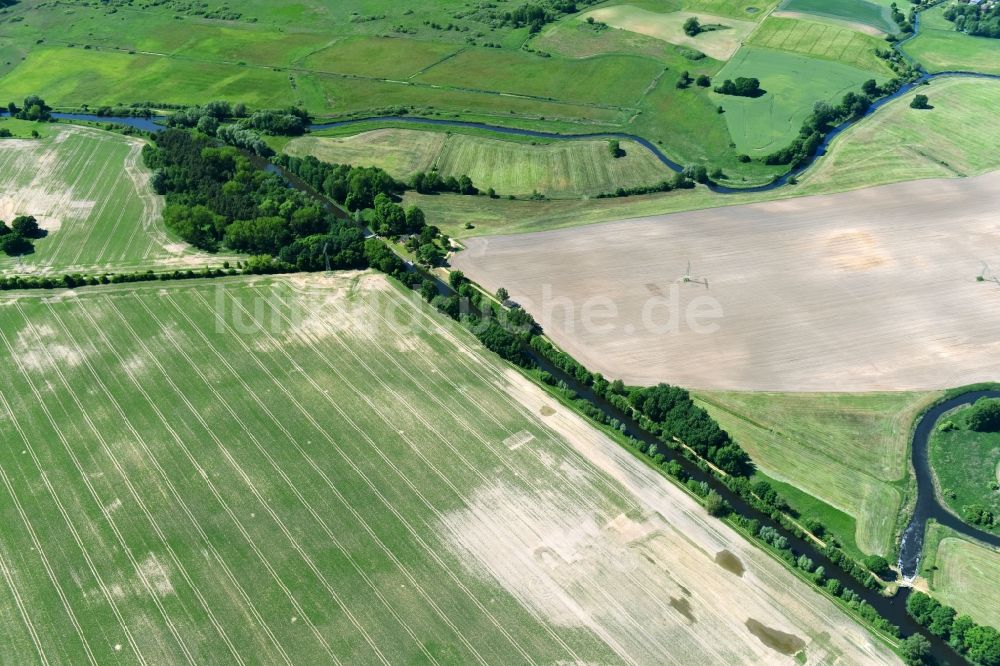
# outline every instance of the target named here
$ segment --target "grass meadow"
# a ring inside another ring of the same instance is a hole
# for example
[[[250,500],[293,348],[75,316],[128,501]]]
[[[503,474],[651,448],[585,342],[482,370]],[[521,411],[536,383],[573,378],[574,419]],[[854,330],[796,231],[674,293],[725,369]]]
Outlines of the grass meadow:
[[[930,439],[929,458],[944,502],[958,515],[963,515],[962,508],[968,505],[981,505],[996,515],[1000,515],[1000,490],[993,489],[1000,483],[1000,433],[983,433],[969,430],[966,420],[972,408],[968,407],[947,417],[960,428],[949,432],[935,431]],[[1000,532],[1000,528],[993,530]]]
[[[342,274],[329,277],[250,278],[92,289],[58,296],[8,295],[0,306],[0,359],[9,370],[0,399],[0,507],[6,527],[0,535],[0,617],[4,617],[4,658],[16,663],[344,663],[681,662],[760,663],[778,655],[744,629],[744,618],[760,619],[801,637],[811,658],[892,662],[889,650],[781,565],[704,512],[700,505],[482,348],[470,334],[378,275]],[[714,559],[721,548],[742,561],[753,576],[726,575]],[[726,610],[733,597],[742,600],[738,618]]]
[[[995,603],[1000,594],[1000,552],[978,542],[972,541],[937,523],[931,521],[928,525],[925,541],[924,559],[921,566],[922,574],[927,578],[930,593],[941,602],[955,608],[959,614],[968,614],[978,623],[995,627],[1000,625],[1000,607]]]
[[[20,258],[0,257],[0,272],[43,273],[118,271],[161,265],[202,265],[208,258],[169,237],[161,219],[162,198],[155,195],[148,183],[149,173],[140,160],[141,141],[101,130],[77,126],[32,124],[41,128],[47,136],[40,139],[0,139],[0,218],[9,222],[18,215],[34,215],[49,235],[35,241],[35,253]],[[13,123],[19,134],[29,133],[28,123],[4,120],[0,126]]]
[[[954,30],[954,24],[946,20],[943,15],[945,5],[941,5],[922,12],[920,16],[920,31],[918,35],[903,46],[903,50],[917,60],[930,72],[951,71],[973,71],[996,74],[1000,74],[1000,40],[990,38],[970,36]]]
[[[818,100],[837,104],[845,93],[852,90],[859,91],[862,83],[871,78],[883,81],[887,78],[847,64],[766,48],[750,46],[741,49],[715,77],[717,81],[741,77],[756,77],[767,94],[757,98],[715,95],[715,99],[725,110],[725,117],[731,137],[739,152],[758,157],[768,154],[789,144],[797,135],[803,122]]]
[[[888,7],[868,0],[785,0],[780,7],[784,11],[803,13],[870,26],[884,33],[896,33],[898,29],[893,20]]]
[[[851,517],[856,525],[856,534],[844,536],[841,540],[867,554],[890,554],[894,545],[898,515],[908,491],[908,450],[911,424],[920,409],[934,399],[935,395],[923,393],[896,393],[857,395],[841,395],[698,392],[698,399],[714,418],[745,448],[767,476],[792,486],[816,498],[836,511]],[[815,515],[840,534],[850,523],[821,506],[813,506],[792,496],[792,503],[807,515]]]
[[[500,195],[529,195],[536,191],[551,197],[578,197],[615,191],[618,187],[658,183],[674,174],[642,146],[630,141],[620,142],[626,156],[612,157],[607,140],[583,140],[568,142],[550,142],[539,145],[473,135],[402,129],[386,129],[340,138],[307,136],[295,139],[286,145],[285,152],[296,155],[310,154],[329,162],[380,166],[397,178],[408,179],[418,171],[428,171],[435,168],[445,177],[469,175],[481,191],[491,187]]]

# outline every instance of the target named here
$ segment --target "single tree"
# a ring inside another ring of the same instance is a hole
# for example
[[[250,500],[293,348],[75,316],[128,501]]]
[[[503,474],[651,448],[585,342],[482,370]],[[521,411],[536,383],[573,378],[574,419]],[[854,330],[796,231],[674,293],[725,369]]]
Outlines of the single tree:
[[[703,29],[697,17],[691,16],[683,23],[683,29],[686,35],[693,37],[703,31]]]
[[[904,661],[909,666],[922,666],[930,663],[931,655],[931,644],[922,634],[913,634],[901,642],[900,651]]]
[[[699,74],[696,79],[696,84],[701,87],[710,87],[711,83],[710,77],[705,74]]]
[[[910,107],[916,109],[930,109],[929,100],[927,95],[916,94],[910,104]]]
[[[509,293],[507,289],[503,287],[499,287],[496,292],[496,297],[499,301],[504,302],[509,299]]]

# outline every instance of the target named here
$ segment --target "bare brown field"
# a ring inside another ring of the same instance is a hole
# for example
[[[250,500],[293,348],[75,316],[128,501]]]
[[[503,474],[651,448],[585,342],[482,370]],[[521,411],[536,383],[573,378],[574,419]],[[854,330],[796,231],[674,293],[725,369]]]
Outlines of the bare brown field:
[[[555,341],[592,369],[637,385],[669,382],[702,389],[794,391],[928,390],[1000,377],[1000,286],[977,282],[983,260],[1000,267],[1000,171],[969,179],[916,181],[842,193],[652,217],[542,233],[471,239],[453,263],[490,290],[503,286],[535,316]],[[679,282],[690,260],[693,279],[707,278],[709,285]]]

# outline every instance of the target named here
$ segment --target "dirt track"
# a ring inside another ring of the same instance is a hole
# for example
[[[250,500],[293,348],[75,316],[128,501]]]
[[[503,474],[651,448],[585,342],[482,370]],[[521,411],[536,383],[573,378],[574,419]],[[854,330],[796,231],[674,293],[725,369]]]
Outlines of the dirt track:
[[[790,391],[845,391],[931,389],[1000,378],[1000,284],[976,281],[985,259],[1000,273],[1000,171],[975,178],[909,182],[843,193],[637,219],[543,233],[472,239],[452,263],[490,290],[503,286],[539,320],[553,339],[590,368],[637,385],[665,381],[695,388]],[[723,316],[687,322],[684,313],[690,305],[710,314],[717,305]],[[678,282],[690,260],[692,278],[708,278],[709,286]],[[698,325],[718,328],[709,334],[694,330]],[[668,316],[679,312],[677,327],[669,326]]]

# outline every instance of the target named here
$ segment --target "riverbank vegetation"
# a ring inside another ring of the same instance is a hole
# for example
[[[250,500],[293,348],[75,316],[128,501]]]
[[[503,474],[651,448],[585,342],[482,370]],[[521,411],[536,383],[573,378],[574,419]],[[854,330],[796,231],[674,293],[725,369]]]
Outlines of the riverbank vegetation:
[[[947,416],[931,436],[929,447],[929,457],[942,499],[950,509],[968,523],[985,530],[1000,533],[1000,448],[1000,400],[982,400],[975,405],[967,407]]]

